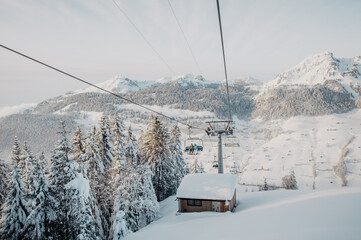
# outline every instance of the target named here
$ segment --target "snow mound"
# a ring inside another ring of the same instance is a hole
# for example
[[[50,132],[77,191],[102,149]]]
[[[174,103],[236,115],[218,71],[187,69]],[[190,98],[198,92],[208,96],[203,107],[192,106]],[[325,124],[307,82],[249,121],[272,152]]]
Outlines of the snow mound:
[[[220,200],[231,200],[234,194],[238,178],[237,176],[226,174],[191,174],[184,177],[178,189],[177,194],[177,198],[205,199]]]
[[[89,199],[90,197],[90,188],[89,181],[86,179],[84,177],[81,173],[78,173],[76,177],[66,185],[66,188],[70,188],[78,190],[81,196],[82,196],[86,199]]]

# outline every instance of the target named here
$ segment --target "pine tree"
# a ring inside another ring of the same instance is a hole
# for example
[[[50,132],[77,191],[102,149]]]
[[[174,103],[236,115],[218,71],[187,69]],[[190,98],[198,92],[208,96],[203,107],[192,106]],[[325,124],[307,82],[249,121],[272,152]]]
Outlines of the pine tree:
[[[28,188],[29,193],[30,192],[34,192],[38,184],[38,178],[37,165],[39,164],[37,159],[36,158],[32,153],[29,147],[25,144],[26,147],[24,149],[24,157],[26,165],[26,173],[25,171],[26,181],[28,182],[25,182]]]
[[[154,220],[158,213],[159,208],[152,183],[151,174],[148,164],[143,165],[139,165],[136,160],[135,144],[131,133],[128,137],[128,142],[126,150],[126,164],[121,170],[121,174],[118,174],[115,183],[116,185],[114,199],[114,204],[111,229],[109,239],[119,239],[131,232],[137,231]]]
[[[0,208],[1,210],[4,203],[10,189],[9,187],[10,177],[10,167],[8,163],[0,159]]]
[[[114,156],[115,166],[119,167],[124,164],[125,156],[125,136],[123,132],[124,132],[125,128],[122,121],[121,120],[117,114],[112,120],[111,126],[112,125],[111,131],[113,136]]]
[[[30,188],[30,184],[29,167],[29,161],[28,163],[29,157],[28,159],[29,155],[30,149],[26,141],[25,141],[23,146],[23,150],[20,156],[21,168],[19,168],[25,184],[25,188],[28,189]]]
[[[19,172],[16,159],[12,163],[13,167],[12,176],[10,184],[10,191],[6,199],[3,210],[3,215],[1,221],[1,239],[8,240],[6,239],[16,240],[21,239],[20,236],[21,231],[23,228],[26,220],[27,214],[28,216],[26,205],[27,204],[25,195],[24,190],[24,183],[22,177]]]
[[[174,161],[170,152],[169,145],[168,146],[169,139],[169,135],[167,130],[159,120],[156,116],[151,116],[148,123],[147,129],[142,135],[140,139],[139,150],[139,155],[141,159],[141,163],[146,162],[150,165],[153,174],[152,178],[153,184],[157,197],[158,201],[161,201],[173,194],[177,184],[174,173]]]
[[[57,239],[100,239],[102,236],[102,231],[99,216],[97,213],[95,201],[90,197],[92,195],[88,180],[77,170],[79,166],[70,156],[71,149],[67,140],[64,121],[59,132],[60,138],[51,158],[52,163],[50,177],[49,175],[51,186],[51,195],[55,200],[54,206],[56,207],[57,222],[54,224],[49,227],[53,233],[52,238]]]
[[[54,200],[54,206],[57,210],[56,214],[57,218],[56,224],[51,225],[51,230],[55,239],[70,239],[69,237],[71,233],[69,232],[70,228],[68,219],[67,218],[67,213],[69,209],[68,203],[69,197],[65,185],[75,178],[75,173],[73,169],[73,165],[74,161],[69,156],[71,150],[66,136],[65,123],[62,121],[60,129],[58,133],[60,138],[52,154],[51,161],[51,165],[49,179],[50,180],[51,196]]]
[[[190,173],[193,174],[202,172],[199,170],[201,169],[198,163],[197,159],[194,159],[194,162],[191,164],[190,169]]]
[[[102,186],[108,186],[112,183],[113,169],[115,165],[114,154],[114,147],[112,142],[114,142],[114,138],[111,133],[109,123],[108,117],[104,115],[100,119],[98,135],[97,138],[97,143],[99,147],[99,155],[104,166],[104,170],[100,173],[98,173],[102,175]],[[104,187],[100,194],[96,194],[99,208],[102,213],[103,219],[103,227],[106,237],[109,232],[110,221],[112,208],[112,189],[108,187]]]
[[[78,125],[77,129],[74,134],[72,141],[72,158],[81,166],[85,165],[84,164],[81,157],[85,152],[85,145],[82,132],[80,127]]]
[[[99,127],[97,143],[99,147],[100,153],[105,169],[109,169],[113,166],[114,158],[114,148],[112,144],[113,140],[113,136],[111,135],[108,117],[104,115],[101,118],[99,125],[101,125]]]
[[[32,173],[31,174],[32,178],[37,179],[31,182],[34,189],[29,195],[32,196],[31,202],[32,206],[32,210],[27,218],[24,226],[22,232],[22,239],[38,239],[36,240],[49,239],[52,235],[50,228],[51,222],[54,222],[56,219],[56,212],[54,208],[53,208],[55,204],[54,199],[50,194],[48,184],[44,174],[44,171],[39,162],[35,161],[31,169]]]
[[[69,224],[70,230],[70,239],[91,239],[98,240],[102,239],[103,235],[102,227],[101,227],[99,215],[98,215],[93,211],[96,206],[95,201],[90,188],[89,181],[79,172],[76,177],[65,186],[69,194],[68,203],[69,209],[68,207],[67,218],[71,224]]]
[[[125,161],[128,166],[132,166],[135,167],[138,165],[138,160],[136,152],[136,148],[137,148],[136,144],[136,140],[134,137],[131,127],[129,125],[128,132],[127,143],[125,149],[125,153],[124,153],[126,161]]]
[[[95,199],[100,212],[99,213],[104,234],[105,238],[107,236],[109,227],[110,216],[108,215],[109,211],[109,203],[108,205],[109,198],[104,192],[108,193],[109,189],[109,185],[105,176],[105,170],[97,141],[97,132],[94,126],[93,129],[89,134],[87,138],[86,147],[85,153],[83,157],[85,162],[85,171],[87,174],[90,183],[90,187]],[[107,192],[104,190],[108,188]]]
[[[189,171],[187,167],[183,156],[183,152],[180,137],[181,137],[181,133],[179,127],[176,125],[174,125],[171,130],[170,137],[170,149],[171,153],[172,153],[176,168],[175,169],[175,176],[177,183],[176,189],[180,184],[182,179],[185,175],[189,173]]]

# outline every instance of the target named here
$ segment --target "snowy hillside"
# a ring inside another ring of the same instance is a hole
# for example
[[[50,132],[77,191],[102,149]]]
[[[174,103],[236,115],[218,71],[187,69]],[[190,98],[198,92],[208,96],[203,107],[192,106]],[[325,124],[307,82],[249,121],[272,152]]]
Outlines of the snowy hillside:
[[[273,80],[266,84],[265,88],[268,89],[283,86],[296,86],[303,85],[310,86],[318,84],[323,84],[328,80],[335,80],[339,83],[352,94],[354,98],[358,97],[359,93],[357,89],[361,86],[361,55],[350,59],[342,58],[335,58],[331,52],[325,52],[311,56],[310,56],[294,67],[280,74]],[[353,90],[350,86],[357,88]]]
[[[300,191],[282,190],[263,192],[245,192],[245,188],[239,186],[237,190],[237,197],[238,205],[234,213],[215,213],[211,212],[197,213],[187,213],[177,214],[177,203],[172,196],[161,203],[161,218],[138,232],[129,235],[123,240],[138,240],[149,239],[166,240],[170,239],[175,240],[191,239],[204,240],[222,239],[233,240],[243,239],[252,240],[269,240],[290,239],[297,240],[342,239],[355,240],[360,238],[361,232],[359,225],[361,221],[361,188],[347,188],[335,190],[315,191]]]
[[[269,185],[282,187],[282,177],[289,174],[292,169],[295,173],[299,189],[318,189],[337,188],[343,185],[343,181],[333,168],[341,162],[345,162],[346,169],[345,178],[349,186],[361,186],[361,110],[356,110],[346,114],[331,115],[319,117],[296,117],[286,120],[262,121],[263,120],[239,121],[236,125],[235,138],[224,136],[223,143],[224,172],[228,173],[236,170],[240,178],[240,183],[248,185],[263,185],[265,178]],[[205,136],[200,131],[198,136],[195,132],[193,136],[202,138],[204,143],[204,151],[197,155],[185,155],[187,161],[190,166],[196,162],[207,172],[217,172],[218,168],[213,167],[214,163],[218,158],[217,149],[217,138]],[[190,145],[190,140],[185,142]]]

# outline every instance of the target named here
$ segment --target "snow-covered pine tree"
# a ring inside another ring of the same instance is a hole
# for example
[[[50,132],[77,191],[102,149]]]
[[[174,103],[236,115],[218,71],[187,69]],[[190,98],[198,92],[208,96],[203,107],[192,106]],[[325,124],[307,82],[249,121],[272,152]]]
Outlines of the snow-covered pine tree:
[[[84,164],[81,157],[85,152],[85,145],[83,137],[83,134],[81,129],[79,125],[77,128],[77,129],[74,134],[72,141],[72,158],[81,166],[85,165]]]
[[[105,177],[105,169],[97,142],[97,131],[95,127],[93,127],[92,131],[90,131],[86,141],[86,147],[85,152],[83,156],[85,163],[85,171],[87,174],[90,183],[90,187],[96,201],[99,212],[100,217],[103,231],[104,231],[104,237],[106,238],[108,233],[110,217],[108,214],[109,210],[108,209],[108,195],[103,194],[105,189],[109,188],[110,184],[107,184],[107,180]],[[96,213],[93,211],[94,215]]]
[[[95,203],[87,196],[91,196],[88,180],[83,177],[81,173],[78,173],[78,169],[79,165],[70,157],[71,148],[66,137],[65,125],[63,121],[59,132],[60,138],[53,153],[51,160],[52,163],[50,175],[51,191],[51,195],[55,200],[56,213],[57,219],[56,224],[52,224],[50,227],[53,239],[98,239],[102,237],[99,215],[94,214],[94,207]],[[93,237],[87,238],[89,233],[93,233]],[[85,188],[87,193],[82,192],[83,187]]]
[[[113,166],[114,160],[114,148],[112,144],[113,140],[113,136],[111,135],[108,117],[105,115],[103,115],[100,120],[99,124],[99,128],[97,136],[97,143],[99,147],[100,152],[99,152],[102,159],[105,170],[109,169]]]
[[[116,165],[120,165],[124,164],[125,150],[125,137],[124,132],[125,128],[123,123],[119,116],[115,115],[112,120],[111,123],[111,132],[113,136],[114,156],[114,160],[116,163]]]
[[[100,120],[99,125],[99,130],[97,136],[97,142],[99,149],[99,155],[103,164],[104,168],[103,173],[98,173],[103,175],[102,179],[104,188],[102,189],[100,194],[96,194],[99,208],[102,213],[103,217],[103,227],[105,235],[107,236],[109,232],[110,221],[113,201],[112,196],[112,192],[111,185],[113,174],[113,169],[115,165],[114,154],[114,147],[112,143],[114,138],[113,137],[110,130],[109,120],[107,116],[103,115]]]
[[[31,150],[27,144],[25,143],[24,153],[24,157],[26,165],[26,170],[27,170],[25,174],[26,178],[26,180],[25,184],[27,185],[29,194],[30,193],[34,193],[36,186],[37,188],[38,182],[38,174],[37,169],[38,161],[34,155],[33,154]],[[31,199],[34,196],[30,196]]]
[[[137,147],[136,142],[136,140],[133,134],[133,132],[131,128],[131,126],[129,126],[128,130],[127,143],[125,149],[125,157],[127,166],[131,166],[134,167],[138,166],[138,161],[136,151]]]
[[[141,163],[146,162],[150,165],[153,174],[152,179],[154,188],[157,196],[157,200],[161,201],[174,193],[174,188],[176,190],[177,182],[174,176],[174,161],[168,145],[169,141],[169,135],[167,130],[156,116],[150,116],[146,131],[141,136],[138,150],[138,154],[141,159]]]
[[[69,232],[71,233],[69,239],[95,240],[99,240],[103,238],[103,233],[99,215],[96,211],[94,214],[94,207],[96,207],[95,200],[92,194],[90,186],[89,181],[82,173],[77,173],[76,177],[65,186],[67,190],[69,195],[68,203],[69,209],[68,207],[67,217],[70,223],[69,225],[70,229]]]
[[[26,168],[25,159],[22,153],[19,142],[16,136],[15,135],[14,142],[12,150],[12,155],[11,157],[12,161],[16,161],[18,169],[19,169],[19,173],[21,174],[23,180],[24,180],[26,176],[25,172]]]
[[[142,165],[138,165],[135,149],[135,143],[131,133],[131,129],[129,129],[128,141],[126,149],[126,163],[124,167],[120,169],[121,173],[117,177],[115,181],[116,185],[115,191],[114,202],[111,230],[109,237],[109,239],[117,240],[120,239],[129,233],[137,231],[154,220],[158,214],[159,208],[152,183],[152,176],[148,164]]]
[[[24,191],[25,186],[21,175],[20,175],[16,160],[13,160],[12,163],[13,168],[12,173],[12,177],[10,183],[10,191],[6,199],[3,209],[3,213],[1,221],[1,239],[6,240],[16,240],[21,239],[20,236],[21,231],[23,228],[28,214],[26,206],[26,197]]]
[[[38,158],[40,166],[42,166],[42,167],[44,171],[44,173],[46,177],[48,176],[50,171],[49,164],[48,160],[45,157],[44,152],[41,152],[41,153]]]
[[[183,154],[182,146],[180,138],[181,138],[181,133],[179,128],[176,124],[171,128],[170,137],[170,150],[173,155],[174,160],[176,168],[175,169],[175,175],[177,183],[177,189],[180,184],[182,179],[185,175],[189,173],[189,171],[186,164],[184,159]]]
[[[22,231],[21,236],[22,239],[35,239],[39,240],[51,238],[52,234],[50,230],[51,223],[56,220],[56,212],[54,208],[55,204],[55,199],[50,195],[49,188],[43,169],[39,161],[34,161],[30,169],[31,173],[30,176],[36,180],[31,182],[31,186],[33,186],[33,191],[30,192],[29,196],[33,197],[30,200],[32,210],[27,218]]]
[[[191,162],[190,169],[190,173],[193,174],[202,172],[199,170],[201,169],[198,163],[198,160],[196,159],[195,158],[192,164]]]
[[[68,231],[70,230],[69,221],[67,217],[67,213],[69,209],[68,203],[69,197],[67,190],[65,186],[72,180],[76,177],[73,168],[74,161],[70,157],[71,149],[66,135],[67,133],[64,122],[61,122],[60,128],[58,132],[59,136],[59,139],[51,158],[51,165],[49,179],[51,196],[54,200],[55,205],[54,208],[57,209],[56,213],[57,219],[55,223],[50,226],[53,234],[53,238],[58,239],[70,239],[69,237],[71,233]]]
[[[29,155],[30,149],[26,141],[25,141],[23,146],[23,150],[21,155],[20,156],[20,160],[22,164],[21,167],[23,168],[19,168],[21,174],[23,178],[24,184],[25,182],[25,187],[28,191],[30,188],[30,184],[29,167],[29,162],[28,164],[29,157],[28,159]]]
[[[0,159],[0,208],[1,210],[4,203],[10,189],[9,190],[10,174],[10,167],[8,163],[3,160]]]

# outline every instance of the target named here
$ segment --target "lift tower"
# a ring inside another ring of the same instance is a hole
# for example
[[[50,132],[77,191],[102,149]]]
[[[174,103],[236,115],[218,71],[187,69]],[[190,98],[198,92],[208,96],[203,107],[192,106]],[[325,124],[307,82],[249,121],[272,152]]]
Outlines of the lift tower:
[[[222,134],[231,135],[233,134],[233,130],[230,123],[234,122],[230,120],[226,120],[224,121],[208,121],[209,126],[206,130],[206,133],[210,136],[218,136],[218,172],[219,174],[223,174],[223,165],[222,146]]]

